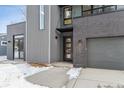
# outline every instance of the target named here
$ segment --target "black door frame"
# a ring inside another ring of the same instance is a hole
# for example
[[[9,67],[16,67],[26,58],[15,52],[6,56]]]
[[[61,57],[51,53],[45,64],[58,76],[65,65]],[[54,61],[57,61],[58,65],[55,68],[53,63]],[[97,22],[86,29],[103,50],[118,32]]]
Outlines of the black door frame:
[[[73,37],[71,36],[63,36],[63,61],[72,62],[73,60]],[[65,53],[66,55],[65,51],[66,45],[66,41],[65,43],[66,38],[71,38],[71,59],[66,59],[65,55],[66,57]]]
[[[15,57],[15,36],[18,36],[23,35],[24,36],[24,34],[15,34],[17,35],[13,35],[13,60],[17,59],[16,58]],[[23,54],[24,57],[22,58],[20,58],[20,51],[19,54],[19,58],[18,59],[21,59],[25,61],[25,52],[24,43],[24,37],[23,37],[22,41],[23,39],[23,45],[24,51],[23,49],[24,55]]]

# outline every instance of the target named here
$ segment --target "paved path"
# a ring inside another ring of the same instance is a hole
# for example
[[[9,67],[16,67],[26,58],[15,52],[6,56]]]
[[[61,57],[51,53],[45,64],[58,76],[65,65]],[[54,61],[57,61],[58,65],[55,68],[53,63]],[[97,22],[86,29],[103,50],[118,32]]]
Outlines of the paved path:
[[[68,75],[67,77],[66,72],[70,69],[68,68],[61,68],[56,67],[49,69],[49,70],[38,73],[33,75],[26,78],[26,80],[35,84],[41,85],[42,86],[46,86],[52,88],[59,88],[64,86],[68,81]]]

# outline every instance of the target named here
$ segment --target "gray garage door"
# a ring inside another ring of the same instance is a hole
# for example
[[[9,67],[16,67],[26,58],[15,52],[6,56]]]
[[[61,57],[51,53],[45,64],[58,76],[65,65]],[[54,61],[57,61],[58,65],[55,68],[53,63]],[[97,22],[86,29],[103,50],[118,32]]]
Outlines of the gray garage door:
[[[102,68],[111,69],[115,69],[124,70],[124,37],[116,37],[112,38],[100,38],[92,39],[88,39],[87,43],[88,49],[88,67]]]

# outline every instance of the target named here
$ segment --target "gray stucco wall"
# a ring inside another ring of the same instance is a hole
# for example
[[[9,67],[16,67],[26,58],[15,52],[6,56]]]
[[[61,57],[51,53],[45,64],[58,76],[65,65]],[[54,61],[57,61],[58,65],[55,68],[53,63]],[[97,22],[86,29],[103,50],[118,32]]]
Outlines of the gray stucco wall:
[[[7,59],[12,60],[13,60],[13,36],[15,35],[24,34],[24,44],[25,42],[25,34],[26,26],[25,28],[26,23],[25,22],[21,22],[19,23],[18,23],[10,25],[7,26],[7,41],[11,41],[9,42],[7,42]]]
[[[7,35],[4,35],[0,36],[0,56],[5,56],[7,53],[7,46],[1,46],[1,41],[7,41]]]
[[[61,45],[60,45],[62,40],[61,33],[56,30],[56,28],[59,28],[60,26],[60,10],[59,6],[55,5],[51,5],[51,37],[50,38],[51,42],[50,47],[51,48],[50,51],[51,49],[50,54],[51,52],[50,57],[51,57],[50,60],[52,62],[61,61],[62,60],[61,51],[62,47],[61,49]]]
[[[122,36],[124,36],[124,11],[120,11],[118,12],[114,12],[100,15],[85,17],[79,18],[75,18],[73,21],[73,53],[74,51],[73,56],[73,60],[74,66],[81,66],[86,67],[87,65],[87,40],[86,40],[87,38],[104,37]]]
[[[27,32],[26,37],[27,39],[26,44],[27,42],[26,47],[27,47],[26,60],[30,62],[34,62],[35,64],[35,62],[42,63],[48,63],[48,49],[49,41],[48,37],[49,33],[49,28],[48,23],[49,25],[48,21],[49,23],[48,19],[49,21],[49,8],[46,4],[45,9],[45,28],[44,30],[40,30],[40,6],[38,5],[28,5],[27,8]]]

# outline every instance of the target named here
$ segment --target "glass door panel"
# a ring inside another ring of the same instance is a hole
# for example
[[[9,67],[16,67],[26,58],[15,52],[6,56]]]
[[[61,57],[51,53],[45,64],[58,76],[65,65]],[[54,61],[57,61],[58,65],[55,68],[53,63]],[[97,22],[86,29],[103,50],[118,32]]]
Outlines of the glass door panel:
[[[72,61],[72,37],[64,37],[64,61]]]

